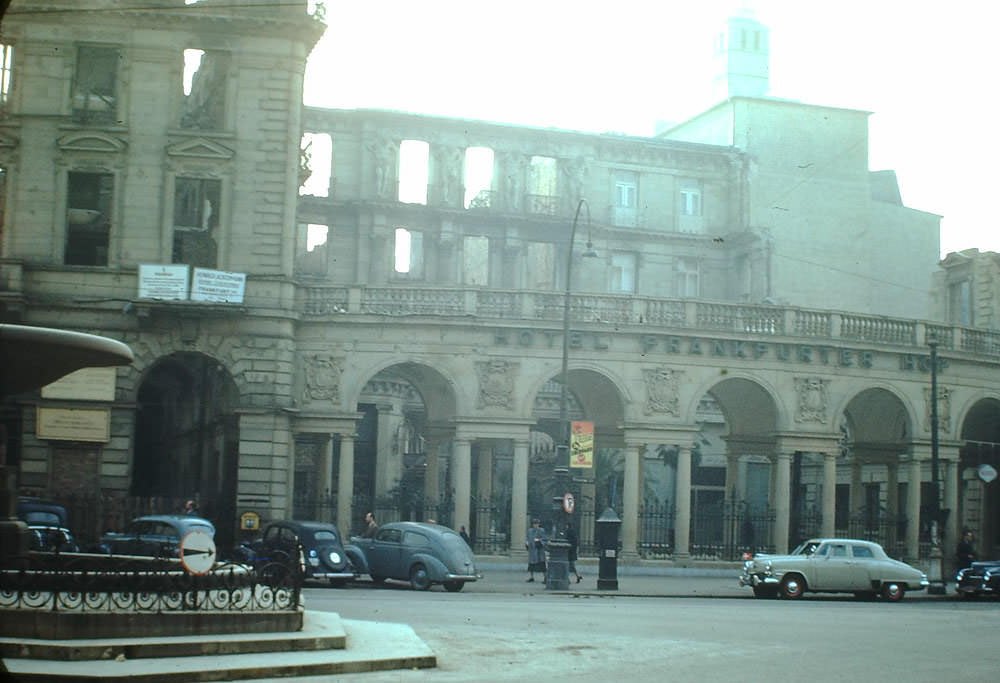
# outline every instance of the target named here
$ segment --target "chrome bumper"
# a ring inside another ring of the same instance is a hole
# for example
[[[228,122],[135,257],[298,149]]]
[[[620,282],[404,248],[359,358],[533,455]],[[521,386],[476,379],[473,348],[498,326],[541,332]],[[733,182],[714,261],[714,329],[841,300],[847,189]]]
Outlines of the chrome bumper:
[[[451,582],[455,581],[462,582],[471,582],[482,578],[482,573],[470,574],[455,574],[449,573],[445,575],[445,581]]]
[[[306,575],[306,579],[323,579],[346,580],[350,580],[356,577],[355,573],[346,571],[335,572],[337,571],[333,571],[329,572],[314,572]]]
[[[756,587],[762,585],[778,585],[779,581],[777,577],[771,576],[763,576],[755,574],[744,574],[739,577],[739,585],[742,587],[750,586],[751,587]]]

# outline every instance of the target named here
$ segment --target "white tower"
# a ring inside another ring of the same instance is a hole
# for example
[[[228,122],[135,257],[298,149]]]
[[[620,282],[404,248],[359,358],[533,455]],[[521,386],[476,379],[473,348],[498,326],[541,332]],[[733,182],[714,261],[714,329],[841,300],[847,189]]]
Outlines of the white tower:
[[[727,20],[724,29],[718,37],[715,53],[716,73],[714,87],[715,101],[720,101],[732,96],[761,96],[767,94],[769,87],[769,29],[755,18],[752,11],[744,9]]]

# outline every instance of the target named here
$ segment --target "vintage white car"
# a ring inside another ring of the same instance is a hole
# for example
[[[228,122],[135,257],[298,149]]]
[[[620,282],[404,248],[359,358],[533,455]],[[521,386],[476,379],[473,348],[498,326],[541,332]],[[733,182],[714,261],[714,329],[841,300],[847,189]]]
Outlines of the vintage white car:
[[[849,592],[860,598],[873,598],[877,596],[893,602],[901,600],[906,591],[920,590],[928,587],[928,579],[924,573],[902,562],[889,558],[879,544],[862,540],[830,538],[807,540],[789,555],[773,555],[759,554],[745,561],[739,585],[752,587],[755,597],[783,597],[791,599],[799,598],[806,592]]]

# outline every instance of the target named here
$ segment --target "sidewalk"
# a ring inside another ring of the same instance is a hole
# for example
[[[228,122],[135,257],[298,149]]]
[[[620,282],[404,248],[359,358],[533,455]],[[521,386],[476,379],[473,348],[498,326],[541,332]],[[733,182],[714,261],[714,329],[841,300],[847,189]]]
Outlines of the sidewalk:
[[[470,585],[467,590],[478,592],[493,592],[526,594],[541,593],[604,596],[667,597],[753,598],[750,588],[739,586],[738,579],[742,568],[737,562],[731,567],[680,567],[641,565],[624,565],[617,568],[618,590],[597,590],[598,565],[596,561],[579,561],[576,566],[583,578],[579,584],[571,575],[568,591],[547,591],[542,574],[536,573],[534,583],[525,582],[528,576],[525,566],[508,561],[504,558],[477,556],[475,565],[484,576],[480,581]],[[944,595],[931,595],[925,590],[908,592],[905,599],[928,600],[956,599],[954,585],[950,583]]]

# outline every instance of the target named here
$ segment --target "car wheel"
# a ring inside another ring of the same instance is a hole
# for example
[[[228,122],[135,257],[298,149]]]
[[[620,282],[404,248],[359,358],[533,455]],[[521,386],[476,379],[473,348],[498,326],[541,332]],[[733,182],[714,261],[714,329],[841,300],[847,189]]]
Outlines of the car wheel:
[[[458,581],[446,581],[443,585],[446,590],[450,592],[458,592],[462,590],[464,586],[464,582]]]
[[[904,593],[904,588],[900,583],[889,582],[882,585],[882,595],[885,600],[891,602],[897,602],[903,599]]]
[[[423,564],[417,564],[412,567],[409,575],[411,587],[415,590],[419,590],[424,591],[429,589],[431,585],[426,569]]]
[[[777,597],[777,591],[774,587],[758,585],[753,587],[753,593],[755,598],[770,599]]]
[[[806,585],[804,578],[800,575],[796,574],[788,574],[782,580],[780,586],[780,591],[782,596],[787,599],[796,599],[801,598],[805,591]]]

